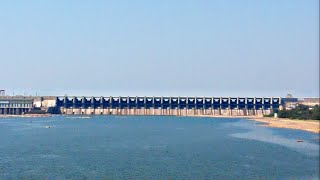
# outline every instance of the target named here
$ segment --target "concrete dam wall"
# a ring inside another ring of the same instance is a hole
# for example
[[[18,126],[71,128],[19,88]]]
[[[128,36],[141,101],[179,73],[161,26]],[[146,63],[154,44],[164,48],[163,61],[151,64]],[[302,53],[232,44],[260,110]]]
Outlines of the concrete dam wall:
[[[283,108],[283,100],[280,98],[276,98],[272,97],[268,98],[263,97],[259,98],[255,97],[251,98],[213,97],[56,97],[56,105],[57,113],[63,114],[106,115],[167,115],[186,116],[205,115],[240,116],[261,115],[270,114],[274,110]]]

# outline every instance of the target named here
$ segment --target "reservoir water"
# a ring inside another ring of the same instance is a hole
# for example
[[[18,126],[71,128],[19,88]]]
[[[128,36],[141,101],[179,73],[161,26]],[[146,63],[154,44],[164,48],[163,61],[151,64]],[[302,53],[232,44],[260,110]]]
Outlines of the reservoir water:
[[[39,179],[83,179],[87,178],[94,179],[319,179],[319,135],[299,130],[270,128],[262,126],[257,122],[238,118],[209,118],[158,116],[55,116],[39,118],[0,118],[0,179],[14,178]],[[298,139],[304,141],[299,143]]]

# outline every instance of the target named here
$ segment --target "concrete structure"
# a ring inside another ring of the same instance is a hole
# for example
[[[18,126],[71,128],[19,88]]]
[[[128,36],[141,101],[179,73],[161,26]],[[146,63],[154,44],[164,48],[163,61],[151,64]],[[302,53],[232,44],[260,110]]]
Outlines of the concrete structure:
[[[300,98],[286,97],[288,98],[284,98],[284,103],[285,107],[287,110],[296,108],[298,105],[303,104],[301,105],[312,106],[310,107],[317,105],[319,106],[320,104],[320,98]]]
[[[51,107],[55,107],[56,105],[56,97],[54,96],[45,96],[41,97],[34,97],[33,100],[34,98],[33,106],[36,108],[42,108],[40,109],[46,110]]]
[[[182,116],[205,115],[245,116],[252,115],[257,115],[270,114],[273,110],[282,108],[283,102],[282,97],[275,98],[255,97],[251,98],[247,97],[243,98],[239,97],[164,97],[113,97],[56,97],[56,107],[61,114],[85,114],[108,115],[175,115]]]
[[[311,106],[320,105],[320,98],[300,98],[302,99],[298,99],[298,103],[301,104],[308,105],[306,106]]]
[[[0,114],[23,114],[26,112],[30,112],[33,107],[33,99],[32,97],[14,96],[0,96]]]

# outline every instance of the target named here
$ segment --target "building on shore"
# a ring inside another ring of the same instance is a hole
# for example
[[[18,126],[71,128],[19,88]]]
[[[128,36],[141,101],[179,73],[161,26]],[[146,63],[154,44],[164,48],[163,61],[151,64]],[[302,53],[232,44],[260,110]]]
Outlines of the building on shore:
[[[320,105],[320,98],[318,97],[310,97],[298,98],[294,97],[290,94],[288,94],[284,99],[285,109],[287,109],[287,110],[296,108],[298,105],[303,104],[301,105],[311,106],[311,107],[316,105]]]
[[[0,96],[0,114],[4,115],[7,114],[17,114],[15,115],[23,114],[32,110],[33,106],[33,99],[32,97],[20,96]]]

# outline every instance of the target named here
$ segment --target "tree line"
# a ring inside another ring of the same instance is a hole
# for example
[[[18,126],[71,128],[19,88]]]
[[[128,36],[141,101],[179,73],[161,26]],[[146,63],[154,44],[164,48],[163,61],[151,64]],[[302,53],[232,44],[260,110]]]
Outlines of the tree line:
[[[276,110],[272,113],[270,115],[266,115],[269,117],[273,117],[275,112],[276,113],[277,113],[279,118],[299,119],[304,120],[320,120],[320,109],[319,105],[312,106],[302,105],[304,104],[299,104],[298,106],[292,109],[286,110],[287,109],[280,110]]]

